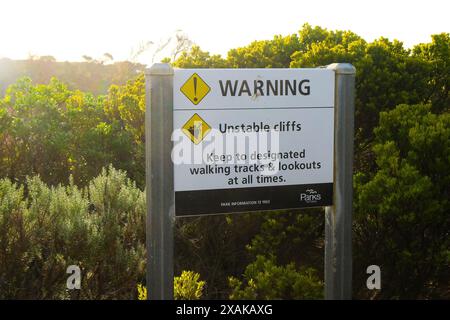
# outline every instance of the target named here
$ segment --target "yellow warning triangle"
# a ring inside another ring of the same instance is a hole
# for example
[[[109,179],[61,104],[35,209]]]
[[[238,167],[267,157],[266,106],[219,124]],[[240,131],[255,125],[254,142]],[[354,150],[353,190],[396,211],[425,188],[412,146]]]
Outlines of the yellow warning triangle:
[[[207,83],[196,73],[195,73],[181,86],[180,91],[196,106],[211,90]]]
[[[212,128],[196,113],[183,125],[182,130],[185,135],[190,138],[191,141],[195,144],[199,144],[209,132]]]

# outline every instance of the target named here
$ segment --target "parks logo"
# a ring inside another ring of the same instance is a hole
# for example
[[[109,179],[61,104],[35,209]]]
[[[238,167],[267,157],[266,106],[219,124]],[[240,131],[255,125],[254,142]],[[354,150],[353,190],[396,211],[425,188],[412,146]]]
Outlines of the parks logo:
[[[321,200],[321,194],[320,194],[316,191],[312,189],[307,189],[305,192],[300,194],[300,201],[303,202],[310,204],[316,203]]]

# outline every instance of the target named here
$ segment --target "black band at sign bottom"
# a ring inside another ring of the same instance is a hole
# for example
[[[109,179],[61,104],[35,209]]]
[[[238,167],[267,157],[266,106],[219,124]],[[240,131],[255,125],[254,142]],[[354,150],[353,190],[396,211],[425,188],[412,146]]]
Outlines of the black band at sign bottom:
[[[180,216],[203,215],[211,214],[244,212],[274,210],[297,208],[316,207],[332,205],[333,191],[333,183],[322,183],[318,184],[295,185],[281,186],[259,187],[244,188],[185,191],[179,191],[175,192],[175,215]]]

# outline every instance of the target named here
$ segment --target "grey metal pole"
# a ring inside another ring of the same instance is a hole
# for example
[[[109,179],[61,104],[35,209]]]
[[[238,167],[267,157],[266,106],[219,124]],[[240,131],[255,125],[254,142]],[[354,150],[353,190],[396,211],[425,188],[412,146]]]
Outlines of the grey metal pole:
[[[173,163],[171,159],[172,144],[171,137],[173,129],[173,69],[169,64],[157,63],[146,71],[146,114],[145,119],[146,145],[146,186],[147,208],[146,233],[147,255],[147,297],[151,300],[173,299],[173,250],[174,198]]]
[[[333,206],[326,207],[325,212],[325,299],[330,300],[352,299],[352,235],[353,165],[354,123],[355,76],[356,70],[353,65],[346,63],[335,63],[326,67],[335,71],[335,125],[334,148],[334,185]]]

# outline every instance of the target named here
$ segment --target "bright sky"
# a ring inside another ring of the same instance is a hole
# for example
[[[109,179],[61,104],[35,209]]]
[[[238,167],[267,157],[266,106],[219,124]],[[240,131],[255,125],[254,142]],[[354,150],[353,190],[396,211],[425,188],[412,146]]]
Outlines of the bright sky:
[[[369,41],[382,36],[403,41],[407,47],[423,42],[429,42],[431,33],[450,32],[450,0],[378,0],[374,1],[352,0],[274,0],[270,1],[262,0],[247,1],[243,0],[225,0],[221,1],[207,0],[25,0],[1,0],[0,5],[0,56],[18,59],[27,58],[29,54],[40,55],[52,55],[59,60],[80,61],[83,54],[98,58],[106,52],[111,53],[116,61],[130,59],[132,48],[137,48],[139,44],[148,41],[158,42],[174,34],[176,30],[181,29],[197,44],[204,50],[225,55],[229,49],[249,44],[253,40],[271,39],[276,34],[286,35],[296,33],[305,22],[330,29],[352,30]],[[140,61],[149,64],[152,61]]]

